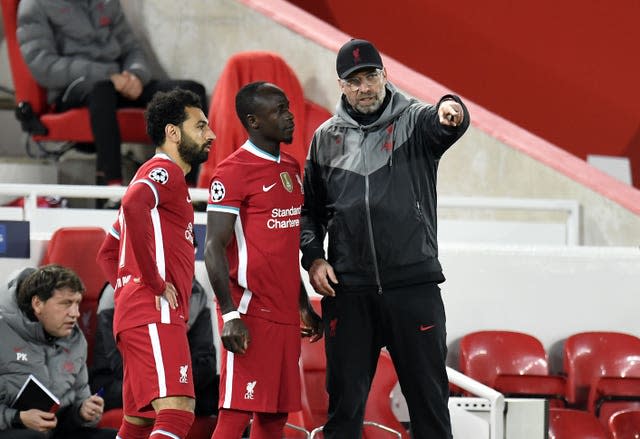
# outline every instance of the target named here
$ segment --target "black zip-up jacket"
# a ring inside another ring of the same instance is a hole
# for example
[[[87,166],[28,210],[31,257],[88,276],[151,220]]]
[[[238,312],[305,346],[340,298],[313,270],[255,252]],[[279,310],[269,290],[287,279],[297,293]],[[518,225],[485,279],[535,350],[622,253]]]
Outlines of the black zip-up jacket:
[[[314,259],[325,258],[323,242],[327,232],[329,236],[327,261],[332,265],[343,288],[377,287],[380,291],[385,288],[425,282],[443,282],[444,278],[438,256],[436,207],[437,203],[436,186],[438,161],[446,150],[462,136],[469,126],[469,113],[459,97],[451,95],[444,96],[436,106],[423,104],[414,99],[408,99],[388,83],[386,92],[392,94],[389,102],[379,118],[369,125],[359,125],[348,113],[343,99],[338,103],[336,114],[317,129],[312,141],[305,167],[304,187],[305,197],[302,213],[301,234],[302,266],[308,270]],[[443,126],[439,122],[437,111],[439,104],[452,98],[464,107],[464,122],[458,127]]]

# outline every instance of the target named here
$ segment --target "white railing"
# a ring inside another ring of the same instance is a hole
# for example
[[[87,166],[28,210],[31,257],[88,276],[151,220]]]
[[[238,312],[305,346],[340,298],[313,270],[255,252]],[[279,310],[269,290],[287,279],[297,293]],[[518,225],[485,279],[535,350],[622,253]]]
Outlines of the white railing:
[[[504,396],[499,392],[473,379],[450,367],[446,367],[449,382],[473,394],[486,399],[490,401],[490,439],[504,439],[504,419],[505,403]]]
[[[566,236],[566,245],[580,245],[580,204],[574,200],[552,199],[530,199],[475,197],[439,197],[438,206],[442,208],[472,209],[510,210],[539,211],[552,211],[564,213],[567,217],[565,222]],[[59,185],[36,184],[0,184],[0,196],[25,197],[23,220],[32,220],[37,210],[37,196],[56,196],[70,198],[111,198],[121,196],[127,187],[117,186]],[[207,189],[189,189],[192,200],[200,202],[207,200],[208,194]]]
[[[102,186],[80,185],[60,185],[38,184],[0,184],[0,195],[20,197],[25,197],[24,210],[24,220],[29,220],[33,218],[37,209],[37,196],[56,196],[70,198],[86,198],[88,199],[121,197],[127,188],[123,186]],[[208,191],[204,189],[198,189],[190,188],[189,190],[192,201],[206,201],[208,197]]]

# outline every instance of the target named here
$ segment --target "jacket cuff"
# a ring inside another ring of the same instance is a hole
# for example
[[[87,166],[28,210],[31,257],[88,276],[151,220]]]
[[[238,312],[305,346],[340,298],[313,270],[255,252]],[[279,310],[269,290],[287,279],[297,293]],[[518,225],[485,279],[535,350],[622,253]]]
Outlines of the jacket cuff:
[[[23,428],[25,427],[20,418],[20,412],[19,410],[15,410],[15,412],[13,416],[12,417],[11,424],[11,428]]]
[[[462,103],[461,99],[457,96],[452,94],[447,94],[443,96],[442,96],[438,103],[437,107],[439,107],[443,102],[451,100],[459,103],[462,104]]]
[[[308,271],[312,264],[316,259],[325,259],[325,254],[323,248],[306,248],[303,252],[301,263],[302,267],[307,271]]]

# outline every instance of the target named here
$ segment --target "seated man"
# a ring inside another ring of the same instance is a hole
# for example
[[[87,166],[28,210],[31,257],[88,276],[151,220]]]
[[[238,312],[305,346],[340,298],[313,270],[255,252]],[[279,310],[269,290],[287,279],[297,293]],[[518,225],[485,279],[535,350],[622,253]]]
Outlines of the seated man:
[[[92,395],[89,388],[86,365],[87,343],[76,323],[79,316],[79,307],[84,289],[82,282],[73,271],[57,265],[49,265],[36,269],[25,269],[9,287],[10,300],[4,300],[0,306],[0,333],[3,339],[0,348],[0,439],[63,439],[111,439],[115,437],[116,430],[94,428],[102,415],[104,402],[100,396]],[[18,410],[11,406],[30,373],[34,376],[61,401],[59,409],[52,413],[36,409]]]
[[[196,82],[184,80],[154,80],[142,48],[130,28],[118,1],[89,0],[84,2],[40,0],[21,0],[19,4],[17,37],[26,63],[37,82],[48,91],[48,101],[61,111],[77,107],[88,107],[96,149],[96,184],[122,184],[120,147],[121,139],[115,111],[121,107],[145,107],[155,93],[179,87],[198,94],[206,114],[206,98],[204,86]],[[186,179],[195,187],[197,172],[195,168]]]
[[[195,416],[207,416],[218,413],[218,377],[215,373],[216,369],[216,353],[215,353],[210,310],[206,294],[200,283],[194,277],[189,305],[188,338],[192,361],[194,388],[196,395]],[[113,334],[114,296],[114,290],[112,286],[107,284],[102,293],[98,308],[98,320],[93,364],[90,376],[90,384],[93,391],[102,393],[105,401],[105,410],[122,407],[122,391],[123,371],[122,358],[117,348]]]

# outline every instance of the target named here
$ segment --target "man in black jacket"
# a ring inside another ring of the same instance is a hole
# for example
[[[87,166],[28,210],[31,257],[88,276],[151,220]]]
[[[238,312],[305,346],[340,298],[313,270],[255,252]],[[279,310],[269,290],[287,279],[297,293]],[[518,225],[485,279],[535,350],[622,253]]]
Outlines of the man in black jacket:
[[[195,416],[207,416],[218,413],[218,377],[215,373],[216,369],[216,355],[214,344],[210,309],[208,305],[209,300],[201,284],[194,277],[189,305],[188,338],[192,361],[194,388],[196,396]],[[90,384],[93,392],[99,392],[101,388],[105,404],[105,410],[122,407],[122,391],[123,371],[122,358],[116,346],[113,334],[114,290],[111,286],[107,284],[101,296],[98,309],[98,320],[94,350],[94,359],[90,375]]]
[[[438,258],[436,206],[436,178],[438,163],[444,152],[460,138],[469,126],[469,115],[461,100],[455,95],[444,95],[436,105],[427,105],[406,97],[388,82],[380,54],[369,41],[352,39],[339,50],[336,66],[342,95],[335,115],[318,128],[312,141],[305,169],[301,240],[302,264],[309,272],[310,282],[318,293],[325,295],[322,304],[327,362],[327,387],[329,395],[329,419],[324,428],[325,438],[359,438],[368,394],[381,348],[385,346],[391,354],[410,413],[412,434],[415,439],[451,439],[451,429],[448,408],[448,382],[445,365],[447,348],[444,309],[438,284],[445,281]],[[323,240],[329,234],[328,259],[324,255]]]

